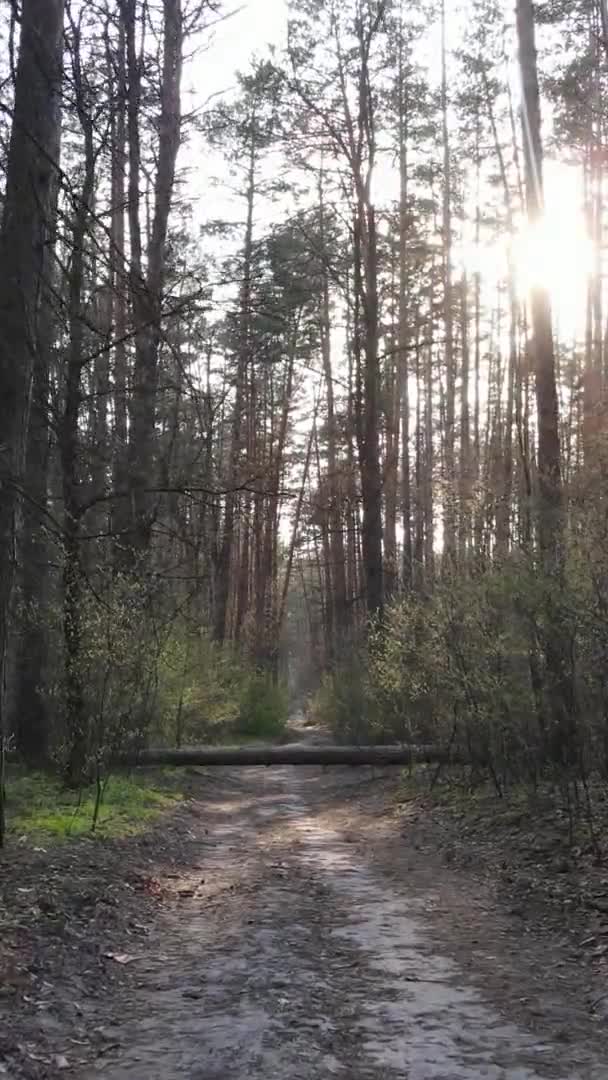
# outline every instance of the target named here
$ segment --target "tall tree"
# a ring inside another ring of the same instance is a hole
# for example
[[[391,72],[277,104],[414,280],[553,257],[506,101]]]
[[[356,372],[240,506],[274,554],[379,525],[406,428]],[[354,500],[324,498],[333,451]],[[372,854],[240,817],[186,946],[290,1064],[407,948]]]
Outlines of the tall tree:
[[[162,0],[162,58],[160,74],[160,101],[151,229],[148,237],[146,266],[143,265],[142,214],[141,199],[142,169],[141,122],[143,59],[137,50],[138,0],[122,0],[127,56],[127,115],[129,159],[128,206],[131,254],[130,276],[132,301],[135,323],[135,359],[130,414],[129,445],[130,492],[133,517],[131,535],[128,542],[136,556],[141,557],[148,550],[155,511],[154,497],[150,494],[156,471],[155,448],[156,405],[159,355],[162,331],[163,295],[166,267],[168,225],[174,192],[176,165],[181,139],[181,104],[180,93],[183,57],[183,21],[181,0]]]
[[[257,251],[255,241],[255,223],[256,202],[267,186],[261,175],[264,156],[277,137],[277,113],[282,79],[280,71],[269,60],[254,65],[250,73],[239,76],[239,97],[233,102],[219,107],[210,117],[210,136],[213,144],[223,148],[235,168],[243,171],[243,184],[240,194],[245,206],[241,254],[238,267],[239,285],[238,307],[231,336],[235,354],[234,395],[231,417],[227,467],[224,474],[224,485],[227,489],[217,563],[215,635],[219,642],[230,637],[230,601],[232,577],[236,567],[238,539],[237,518],[240,505],[240,583],[235,604],[234,625],[237,638],[248,606],[249,565],[249,524],[245,506],[239,503],[239,488],[243,488],[242,463],[244,452],[249,452],[248,471],[255,465],[252,457],[254,432],[251,394],[257,391],[252,337],[254,274]]]
[[[573,740],[575,704],[567,638],[557,600],[563,574],[564,542],[563,500],[561,472],[559,420],[551,305],[547,286],[536,282],[531,290],[530,307],[538,424],[538,484],[539,488],[538,531],[543,567],[548,580],[548,624],[546,634],[546,649],[548,690],[553,722],[553,752],[558,759],[569,760],[575,752]],[[518,0],[516,12],[522,89],[522,117],[528,225],[533,234],[538,230],[544,211],[543,155],[533,0]]]
[[[378,234],[372,185],[378,150],[378,106],[376,84],[377,49],[388,9],[385,0],[355,4],[353,12],[332,1],[323,14],[327,35],[319,34],[316,9],[307,12],[307,3],[297,4],[305,18],[292,22],[289,47],[293,73],[292,86],[307,110],[311,129],[315,129],[320,145],[327,141],[348,169],[347,192],[352,203],[353,313],[353,347],[355,367],[355,407],[362,507],[361,536],[367,610],[372,614],[383,611],[384,599],[382,494],[383,488],[380,454],[380,372],[379,353],[380,319],[378,283]],[[320,92],[320,83],[336,88],[330,100]],[[318,43],[325,56],[317,55]]]
[[[47,250],[52,232],[60,122],[60,99],[62,74],[63,0],[23,0],[19,52],[15,82],[15,96],[6,177],[6,188],[0,233],[0,490],[0,739],[3,743],[8,630],[17,554],[19,505],[23,480],[34,367],[40,339],[40,311],[48,260]],[[0,839],[4,830],[0,819]]]

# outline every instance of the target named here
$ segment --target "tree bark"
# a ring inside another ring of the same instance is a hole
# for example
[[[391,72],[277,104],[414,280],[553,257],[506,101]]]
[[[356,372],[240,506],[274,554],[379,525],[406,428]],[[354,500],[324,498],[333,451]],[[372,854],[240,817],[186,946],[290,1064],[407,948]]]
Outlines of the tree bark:
[[[125,0],[128,77],[128,129],[130,163],[129,184],[129,206],[132,292],[136,332],[129,446],[129,460],[133,515],[131,543],[136,560],[144,557],[149,548],[156,509],[150,489],[155,470],[155,441],[158,362],[162,325],[162,291],[164,285],[168,223],[174,190],[176,162],[181,138],[181,120],[180,97],[183,36],[181,0],[163,0],[163,58],[161,82],[159,128],[152,227],[147,252],[147,271],[142,275],[139,183],[141,179],[141,155],[139,121],[142,61],[135,51],[136,0]]]
[[[446,378],[446,397],[444,439],[444,454],[445,488],[443,496],[443,561],[447,571],[454,570],[456,557],[455,427],[455,374],[452,263],[452,190],[448,111],[446,25],[446,3],[442,0],[441,17],[442,42],[441,49],[441,102],[443,158],[443,184],[442,217],[444,294],[444,313],[445,343],[444,354]]]
[[[364,366],[361,393],[359,397],[361,416],[361,434],[359,444],[361,479],[362,513],[361,532],[363,567],[368,611],[371,615],[382,612],[384,599],[382,551],[382,478],[380,464],[379,421],[378,305],[376,225],[374,207],[360,205],[355,228],[356,288],[358,284],[363,315]]]
[[[85,769],[88,741],[85,707],[84,678],[82,659],[82,593],[83,573],[80,528],[82,513],[81,473],[79,459],[79,424],[82,395],[81,380],[83,365],[85,318],[84,301],[85,279],[85,257],[95,183],[95,154],[93,121],[88,110],[82,76],[79,33],[74,29],[73,58],[73,78],[76,94],[77,108],[84,139],[84,179],[74,216],[71,239],[72,245],[71,265],[68,280],[69,340],[64,404],[59,436],[64,510],[63,565],[63,617],[65,665],[66,721],[68,748],[66,779],[71,786],[76,786],[81,782]]]
[[[575,715],[574,681],[569,658],[570,651],[558,605],[563,573],[563,518],[559,423],[551,308],[547,289],[537,285],[532,290],[530,301],[532,344],[535,366],[538,434],[539,544],[546,581],[546,626],[545,643],[548,691],[553,723],[551,751],[560,763],[571,763],[575,752]],[[539,225],[544,211],[541,124],[533,0],[518,0],[516,13],[522,88],[522,118],[524,141],[526,194],[529,226],[533,229]]]
[[[408,765],[415,762],[457,762],[462,759],[455,752],[436,747],[382,746],[307,746],[298,744],[279,746],[233,747],[206,747],[175,749],[164,748],[144,750],[137,753],[129,753],[118,756],[114,763],[120,766],[141,766],[145,767],[162,765],[187,766],[268,766],[295,765],[300,766],[327,765],[369,766]]]
[[[254,213],[257,167],[255,109],[253,109],[249,124],[250,130],[249,156],[246,199],[247,208],[243,249],[243,269],[240,294],[239,317],[239,335],[234,403],[232,413],[228,479],[231,490],[226,494],[222,539],[217,562],[217,596],[215,616],[215,639],[221,643],[230,635],[228,626],[231,573],[233,567],[236,536],[235,519],[239,495],[235,492],[239,482],[240,455],[243,442],[243,414],[246,396],[246,382],[250,359],[250,338],[253,236]]]
[[[560,565],[561,557],[562,529],[561,515],[562,496],[558,410],[551,308],[547,288],[537,285],[532,289],[530,303],[536,382],[538,430],[539,526],[539,538],[541,550],[550,571]],[[534,12],[532,0],[517,0],[517,24],[523,93],[522,104],[522,120],[524,136],[526,195],[529,226],[536,229],[542,218],[544,208],[543,187],[543,163],[539,91],[536,58]]]
[[[49,245],[53,226],[53,203],[56,196],[56,172],[60,125],[60,98],[62,79],[63,0],[22,0],[20,46],[16,75],[13,119],[7,163],[5,196],[0,233],[0,678],[0,757],[4,751],[6,662],[15,572],[20,494],[23,481],[33,372],[39,343],[38,322]],[[0,808],[0,844],[4,833],[3,814]]]
[[[24,760],[32,767],[43,767],[48,761],[50,731],[47,699],[45,691],[48,655],[48,636],[46,612],[48,597],[48,568],[49,552],[45,516],[48,504],[49,427],[49,349],[41,340],[35,361],[26,458],[23,513],[23,529],[20,554],[21,574],[20,596],[22,611],[16,663],[16,686],[14,716],[17,748]],[[46,319],[49,345],[53,338],[55,330],[51,317]]]
[[[347,602],[347,592],[341,480],[338,461],[338,426],[336,418],[331,348],[330,298],[327,267],[324,261],[320,319],[321,347],[323,367],[326,385],[327,427],[328,496],[329,500],[331,567],[333,581],[336,642],[339,652],[344,643],[343,639],[349,622],[349,612]],[[319,205],[320,239],[323,259],[326,259],[325,212],[323,193],[323,174],[319,175]]]
[[[128,318],[127,307],[128,285],[125,251],[125,208],[127,204],[127,119],[126,115],[127,87],[125,21],[121,17],[118,28],[118,36],[114,56],[109,42],[107,48],[107,67],[109,80],[112,70],[116,72],[113,93],[111,127],[111,208],[109,270],[109,285],[111,296],[110,329],[115,341],[111,359],[113,379],[113,454],[112,471],[114,488],[118,495],[111,512],[111,525],[115,547],[115,561],[118,568],[125,563],[125,544],[128,538],[131,515],[128,493],[129,481],[128,456],[128,411],[127,398],[128,364],[127,346]]]
[[[403,49],[403,35],[401,34],[399,45],[399,161],[400,183],[399,218],[399,302],[398,306],[399,326],[399,382],[401,390],[401,489],[403,536],[402,571],[403,585],[407,589],[413,585],[413,561],[411,515],[410,457],[410,414],[408,348],[409,343],[408,298],[409,289],[407,249],[408,233],[408,115],[409,103],[405,79]]]

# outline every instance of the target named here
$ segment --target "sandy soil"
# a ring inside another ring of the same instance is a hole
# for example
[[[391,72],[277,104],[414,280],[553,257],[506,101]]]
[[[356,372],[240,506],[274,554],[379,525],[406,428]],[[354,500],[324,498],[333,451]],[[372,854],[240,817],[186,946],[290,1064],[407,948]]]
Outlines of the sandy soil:
[[[598,993],[564,939],[535,932],[499,906],[477,879],[445,867],[432,850],[421,850],[387,800],[392,781],[375,781],[362,770],[285,769],[219,771],[200,778],[201,790],[180,823],[188,841],[168,866],[166,851],[158,850],[155,887],[134,894],[130,922],[142,928],[125,938],[125,923],[111,927],[117,953],[108,958],[108,936],[95,950],[105,960],[93,994],[86,967],[66,969],[61,991],[30,1014],[45,1018],[44,1053],[33,1054],[30,1073],[21,1072],[24,1058],[0,1038],[0,1075],[74,1076],[81,1080],[246,1080],[307,1080],[337,1077],[373,1080],[608,1080],[608,1043],[605,1020],[592,997]]]

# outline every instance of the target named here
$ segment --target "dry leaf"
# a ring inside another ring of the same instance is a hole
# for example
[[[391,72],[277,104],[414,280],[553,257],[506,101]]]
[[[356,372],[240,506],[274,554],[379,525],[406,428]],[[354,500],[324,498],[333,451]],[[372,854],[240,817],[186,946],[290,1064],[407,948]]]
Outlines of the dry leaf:
[[[117,954],[112,952],[105,953],[106,958],[113,960],[118,964],[125,965],[137,960],[142,959],[142,957],[135,956],[125,953],[121,953]]]

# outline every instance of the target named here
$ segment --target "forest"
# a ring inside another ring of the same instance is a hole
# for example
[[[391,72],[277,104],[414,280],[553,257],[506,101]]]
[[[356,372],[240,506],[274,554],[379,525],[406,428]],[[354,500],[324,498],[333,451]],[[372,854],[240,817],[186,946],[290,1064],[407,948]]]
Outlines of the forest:
[[[73,789],[101,774],[120,751],[279,735],[293,700],[301,703],[342,742],[432,744],[467,761],[472,784],[489,781],[499,797],[513,784],[557,783],[568,799],[588,801],[590,780],[608,775],[608,570],[606,198],[608,89],[607,0],[342,0],[295,0],[273,7],[247,64],[235,74],[231,56],[216,53],[235,10],[213,0],[6,0],[0,5],[0,792],[11,762],[54,771]],[[205,74],[212,61],[225,79],[218,87]]]

